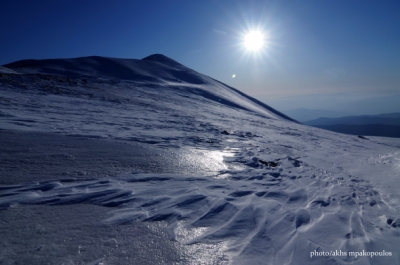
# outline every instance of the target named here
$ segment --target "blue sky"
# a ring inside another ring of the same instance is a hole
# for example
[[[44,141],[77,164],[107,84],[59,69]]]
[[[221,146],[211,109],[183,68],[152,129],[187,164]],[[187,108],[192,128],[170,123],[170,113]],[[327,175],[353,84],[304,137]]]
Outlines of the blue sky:
[[[281,110],[302,107],[336,109],[352,106],[352,102],[365,100],[371,105],[377,104],[373,112],[391,111],[385,98],[390,101],[394,111],[400,111],[400,1],[312,0],[287,1],[183,0],[154,1],[150,0],[121,1],[81,0],[58,1],[15,0],[0,2],[0,65],[22,59],[67,58],[94,55],[140,59],[154,53],[162,53],[193,69],[233,86]],[[268,38],[268,45],[259,53],[248,52],[243,46],[243,36],[249,29],[260,28]],[[380,98],[374,104],[373,98]],[[368,112],[367,105],[363,111]],[[399,104],[394,101],[397,97]]]

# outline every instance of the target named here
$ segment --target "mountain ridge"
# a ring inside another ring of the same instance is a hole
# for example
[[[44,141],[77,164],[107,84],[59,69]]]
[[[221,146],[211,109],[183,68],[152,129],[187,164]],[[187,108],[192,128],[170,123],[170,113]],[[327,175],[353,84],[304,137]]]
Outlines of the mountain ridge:
[[[317,119],[304,122],[302,123],[311,126],[336,132],[357,135],[375,136],[392,137],[400,137],[400,113],[382,113],[384,114],[372,115],[357,115],[347,116],[336,118],[330,118],[322,117]]]
[[[170,66],[185,66],[174,60],[162,54],[156,53],[145,57],[140,60],[145,61],[149,61],[166,64]]]
[[[356,125],[377,124],[396,125],[400,125],[400,113],[382,113],[384,114],[372,115],[354,115],[334,118],[326,117],[321,117],[317,119],[307,121],[302,123],[309,125],[330,125],[341,124]]]
[[[88,77],[114,79],[118,79],[141,83],[161,83],[170,86],[180,87],[190,93],[194,93],[208,99],[234,107],[255,111],[268,117],[277,117],[294,122],[298,122],[297,121],[248,95],[219,81],[195,71],[164,55],[156,53],[140,59],[126,59],[97,56],[93,56],[64,59],[22,60],[14,62],[4,65],[4,67],[22,73],[39,74],[51,74],[72,77]]]

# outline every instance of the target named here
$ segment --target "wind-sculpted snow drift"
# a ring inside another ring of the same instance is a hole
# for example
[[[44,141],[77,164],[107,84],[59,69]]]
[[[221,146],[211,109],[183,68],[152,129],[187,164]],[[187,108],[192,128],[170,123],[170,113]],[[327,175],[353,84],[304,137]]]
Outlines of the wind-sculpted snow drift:
[[[0,224],[3,236],[0,242],[0,261],[6,264],[16,261],[37,264],[315,264],[400,264],[400,223],[398,186],[400,174],[400,141],[396,139],[348,136],[301,125],[266,105],[209,77],[200,74],[162,55],[153,55],[141,60],[131,60],[97,57],[35,61],[22,61],[5,65],[1,73],[0,120],[1,149]],[[374,257],[354,254],[362,252],[377,253]]]

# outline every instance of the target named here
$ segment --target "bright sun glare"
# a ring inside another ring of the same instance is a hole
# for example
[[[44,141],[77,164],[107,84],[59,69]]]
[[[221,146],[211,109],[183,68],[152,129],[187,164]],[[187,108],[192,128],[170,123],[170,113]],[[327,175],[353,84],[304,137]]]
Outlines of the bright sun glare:
[[[252,30],[254,31],[249,31],[245,36],[244,41],[244,45],[248,51],[259,51],[264,45],[264,36],[262,32],[257,30]]]

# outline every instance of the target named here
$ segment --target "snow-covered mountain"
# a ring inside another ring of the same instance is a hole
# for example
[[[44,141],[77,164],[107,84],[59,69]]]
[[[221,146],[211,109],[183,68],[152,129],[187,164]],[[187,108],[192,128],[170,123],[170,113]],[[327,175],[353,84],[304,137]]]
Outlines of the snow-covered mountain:
[[[219,82],[209,77],[196,72],[161,54],[154,54],[141,60],[109,58],[96,56],[80,58],[70,59],[30,60],[25,60],[5,65],[6,67],[21,73],[38,74],[50,74],[73,77],[93,77],[132,82],[158,85],[163,84],[176,87],[177,90],[184,88],[185,93],[193,93],[220,103],[237,108],[248,109],[269,117],[293,120],[263,103],[256,100],[233,88]]]
[[[400,264],[400,197],[398,191],[400,172],[400,139],[349,136],[302,125],[265,104],[237,90],[188,68],[162,55],[153,55],[140,60],[133,60],[97,57],[49,60],[26,60],[4,65],[0,73],[0,184],[0,263],[63,264]]]

